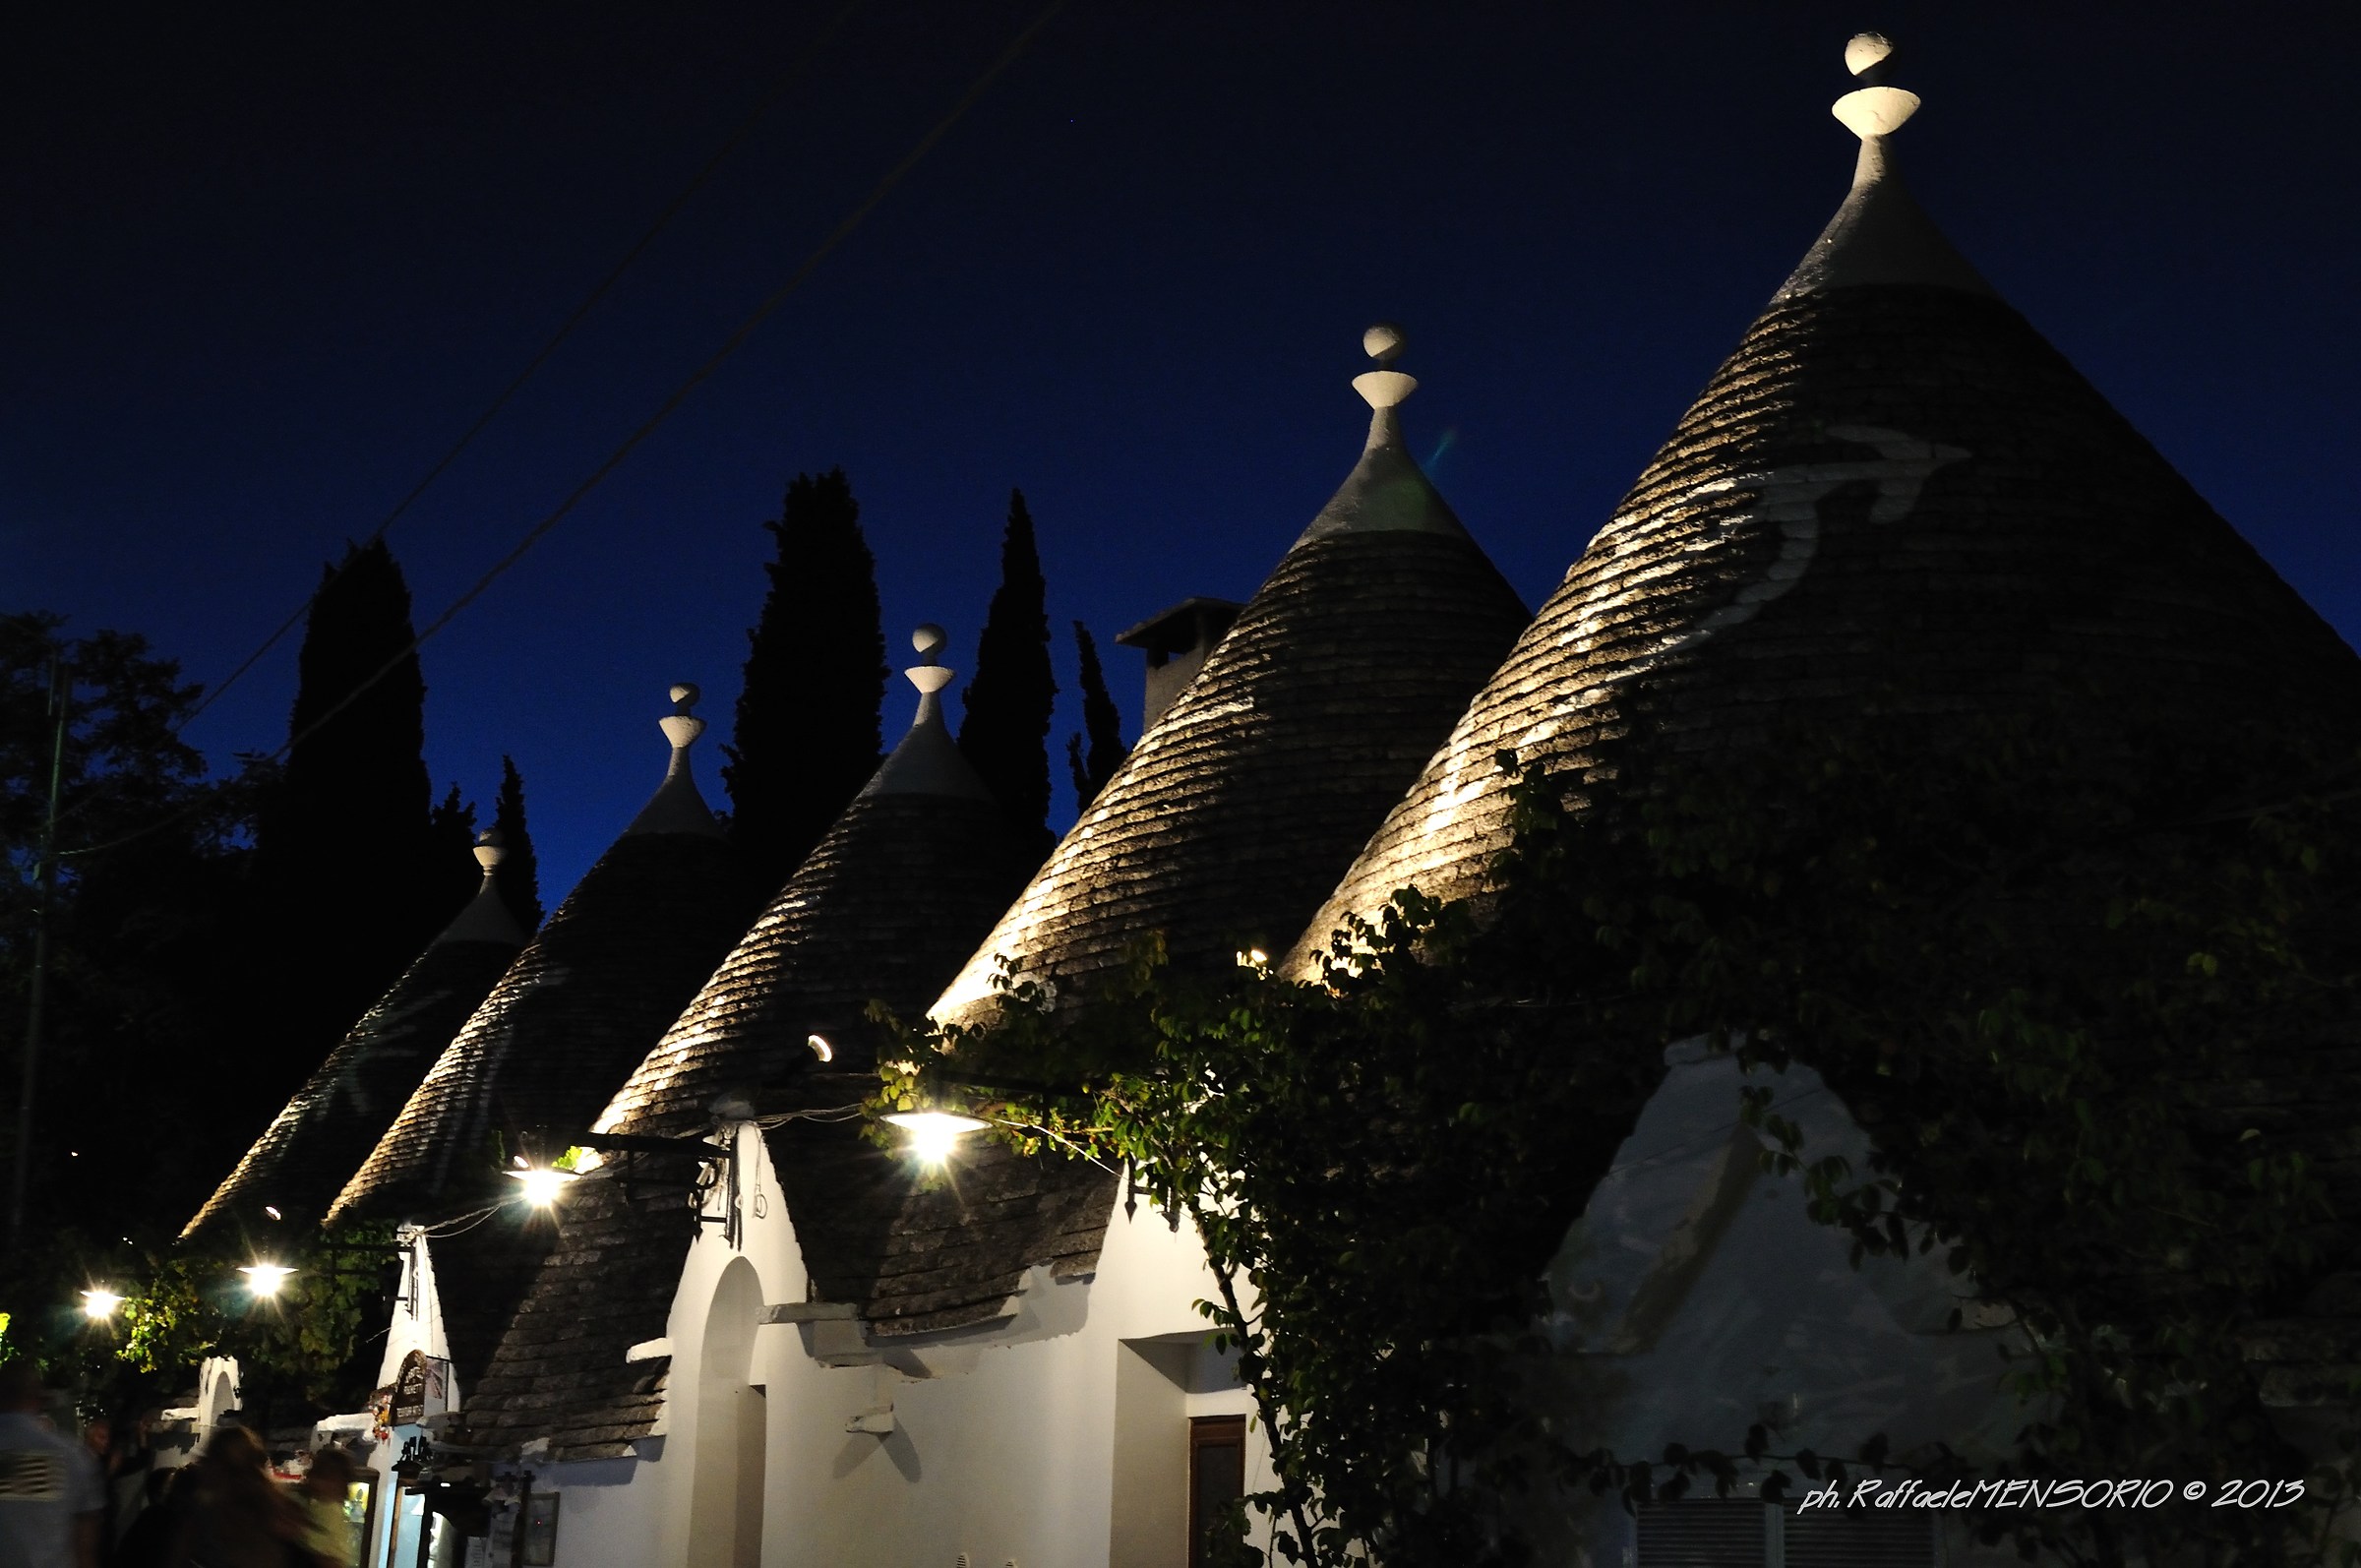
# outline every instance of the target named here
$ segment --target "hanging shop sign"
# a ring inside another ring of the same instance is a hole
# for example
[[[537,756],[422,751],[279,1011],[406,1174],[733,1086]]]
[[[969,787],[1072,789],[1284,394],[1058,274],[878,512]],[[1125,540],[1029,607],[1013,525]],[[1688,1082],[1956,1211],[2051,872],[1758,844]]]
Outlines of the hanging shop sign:
[[[422,1351],[412,1350],[400,1361],[393,1388],[390,1417],[391,1425],[416,1425],[428,1415],[447,1407],[449,1363],[441,1358],[428,1357]]]

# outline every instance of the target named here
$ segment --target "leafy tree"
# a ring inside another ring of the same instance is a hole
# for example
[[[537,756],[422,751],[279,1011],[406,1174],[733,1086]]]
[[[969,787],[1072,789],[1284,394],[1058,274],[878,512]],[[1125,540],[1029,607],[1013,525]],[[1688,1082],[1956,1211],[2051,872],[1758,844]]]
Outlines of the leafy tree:
[[[1338,933],[1318,985],[1248,971],[1218,989],[1174,980],[1149,949],[1088,995],[1062,995],[1054,1022],[1029,983],[997,1028],[952,1034],[936,1082],[889,1075],[887,1099],[954,1096],[965,1072],[1088,1086],[1011,1103],[1006,1118],[1125,1161],[1140,1191],[1198,1226],[1218,1289],[1205,1310],[1240,1357],[1274,1448],[1278,1484],[1261,1498],[1280,1557],[1312,1564],[1521,1561],[1520,1511],[1574,1487],[1643,1498],[1754,1478],[1766,1491],[1863,1471],[1974,1478],[1958,1454],[1892,1455],[1882,1432],[1856,1432],[1843,1454],[1778,1453],[1767,1430],[1703,1431],[1658,1455],[1606,1450],[1579,1409],[1543,1403],[1540,1273],[1662,1077],[1665,1045],[1699,1037],[1736,1055],[1754,1081],[1731,1108],[1768,1137],[1767,1166],[1800,1178],[1814,1218],[1849,1233],[1857,1257],[1932,1251],[2023,1338],[1993,1397],[2022,1400],[2026,1426],[2006,1474],[2222,1479],[2305,1476],[2308,1509],[1985,1512],[1977,1528],[2083,1563],[2328,1561],[2327,1513],[2352,1496],[2350,1408],[2300,1456],[2263,1397],[2255,1351],[2288,1332],[2278,1320],[2351,1254],[2350,1183],[2335,1174],[2351,1112],[2337,1050],[2361,973],[2350,911],[2361,888],[2356,764],[2262,719],[2192,748],[2186,727],[2061,701],[2054,713],[1909,718],[1905,702],[1841,724],[1787,726],[1742,759],[1618,747],[1603,759],[1617,788],[1572,798],[1546,768],[1518,760],[1514,833],[1483,914],[1403,892],[1384,915]],[[1791,1062],[1814,1067],[1873,1139],[1866,1169],[1805,1144],[1760,1085]]]
[[[0,1312],[13,1318],[12,1338],[40,1341],[70,1315],[76,1293],[112,1264],[101,1246],[171,1234],[280,1103],[247,1068],[256,1001],[252,934],[240,917],[248,781],[209,782],[201,756],[176,735],[199,693],[138,636],[106,631],[67,637],[61,617],[35,613],[0,618],[0,849],[10,874],[0,877],[0,1102],[8,1106],[0,1145],[13,1144],[31,956],[34,853],[46,797],[51,730],[45,714],[50,650],[62,646],[72,672],[70,719],[62,772],[59,877],[51,917],[46,1017],[39,1055],[26,1246],[0,1274]]]
[[[500,834],[506,854],[499,871],[497,884],[506,903],[523,931],[529,934],[538,929],[543,913],[538,887],[537,863],[526,817],[524,789],[520,774],[512,757],[504,754],[502,781],[497,798],[493,825]]]
[[[841,467],[819,475],[801,474],[788,486],[780,518],[764,524],[777,540],[777,557],[765,567],[770,586],[754,630],[722,778],[733,803],[731,835],[766,887],[783,883],[879,764],[881,754],[879,714],[887,676],[874,563],[859,524],[859,508]]]
[[[1085,624],[1078,620],[1073,623],[1083,697],[1084,731],[1068,736],[1067,760],[1079,813],[1086,810],[1129,753],[1120,735],[1120,713],[1108,691],[1095,641]]]
[[[979,641],[974,676],[962,692],[963,715],[957,741],[961,750],[1018,826],[1047,849],[1050,836],[1047,821],[1051,791],[1047,744],[1057,691],[1049,651],[1046,592],[1032,521],[1021,491],[1012,489],[1001,551],[1001,572]]]

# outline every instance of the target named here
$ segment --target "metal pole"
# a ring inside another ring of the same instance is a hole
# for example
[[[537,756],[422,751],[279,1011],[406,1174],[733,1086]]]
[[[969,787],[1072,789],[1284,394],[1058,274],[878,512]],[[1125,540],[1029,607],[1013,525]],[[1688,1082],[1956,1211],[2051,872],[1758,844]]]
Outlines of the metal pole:
[[[30,1156],[39,1050],[43,1031],[51,906],[54,901],[57,865],[56,838],[71,692],[67,660],[62,647],[51,653],[48,712],[52,720],[53,740],[46,808],[35,875],[37,899],[27,1026],[24,1044],[9,1218],[9,1248],[12,1255],[20,1248],[30,1171]]]

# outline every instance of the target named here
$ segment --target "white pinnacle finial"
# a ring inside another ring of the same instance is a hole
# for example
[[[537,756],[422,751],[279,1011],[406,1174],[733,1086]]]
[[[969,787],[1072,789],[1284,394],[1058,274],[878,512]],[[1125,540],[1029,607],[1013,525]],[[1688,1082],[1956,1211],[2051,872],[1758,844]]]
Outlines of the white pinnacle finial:
[[[1832,107],[1832,114],[1864,142],[1890,135],[1907,121],[1922,102],[1913,92],[1884,85],[1882,80],[1895,46],[1882,34],[1864,31],[1853,36],[1846,45],[1845,60],[1848,71],[1865,84],[1841,97]]]
[[[477,836],[477,842],[473,849],[473,854],[488,879],[505,858],[506,852],[504,836],[497,827],[483,829]]]
[[[674,704],[674,712],[659,720],[659,724],[668,741],[676,751],[684,751],[698,738],[706,727],[704,721],[694,716],[691,711],[701,695],[699,689],[692,683],[676,683],[670,689],[670,697]]]
[[[921,662],[903,672],[924,696],[931,698],[950,683],[955,672],[939,664],[936,656],[947,642],[947,633],[938,625],[927,623],[916,628],[912,634],[912,644]],[[922,721],[928,715],[922,703]]]
[[[1363,351],[1378,361],[1381,368],[1356,377],[1352,384],[1372,409],[1385,410],[1400,405],[1418,386],[1415,378],[1389,368],[1406,344],[1406,334],[1398,325],[1381,321],[1365,330],[1362,338]]]

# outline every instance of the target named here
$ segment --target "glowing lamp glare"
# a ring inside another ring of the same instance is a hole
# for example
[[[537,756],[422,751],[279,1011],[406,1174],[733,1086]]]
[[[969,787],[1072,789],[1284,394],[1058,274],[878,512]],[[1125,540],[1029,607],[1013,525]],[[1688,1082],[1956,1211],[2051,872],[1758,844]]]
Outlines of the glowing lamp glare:
[[[973,1116],[938,1111],[889,1113],[884,1119],[910,1133],[910,1150],[924,1163],[937,1166],[945,1163],[954,1151],[960,1138],[986,1127],[988,1123]]]
[[[263,1298],[275,1297],[286,1282],[296,1271],[290,1267],[270,1263],[258,1263],[239,1267],[239,1272],[247,1276],[248,1287],[253,1296]]]
[[[578,1178],[575,1173],[541,1167],[532,1167],[522,1170],[513,1170],[504,1174],[520,1181],[525,1202],[537,1208],[547,1208],[554,1205],[570,1183]]]
[[[120,1296],[103,1288],[95,1288],[82,1293],[83,1308],[84,1315],[91,1320],[97,1321],[108,1319],[124,1299]]]

